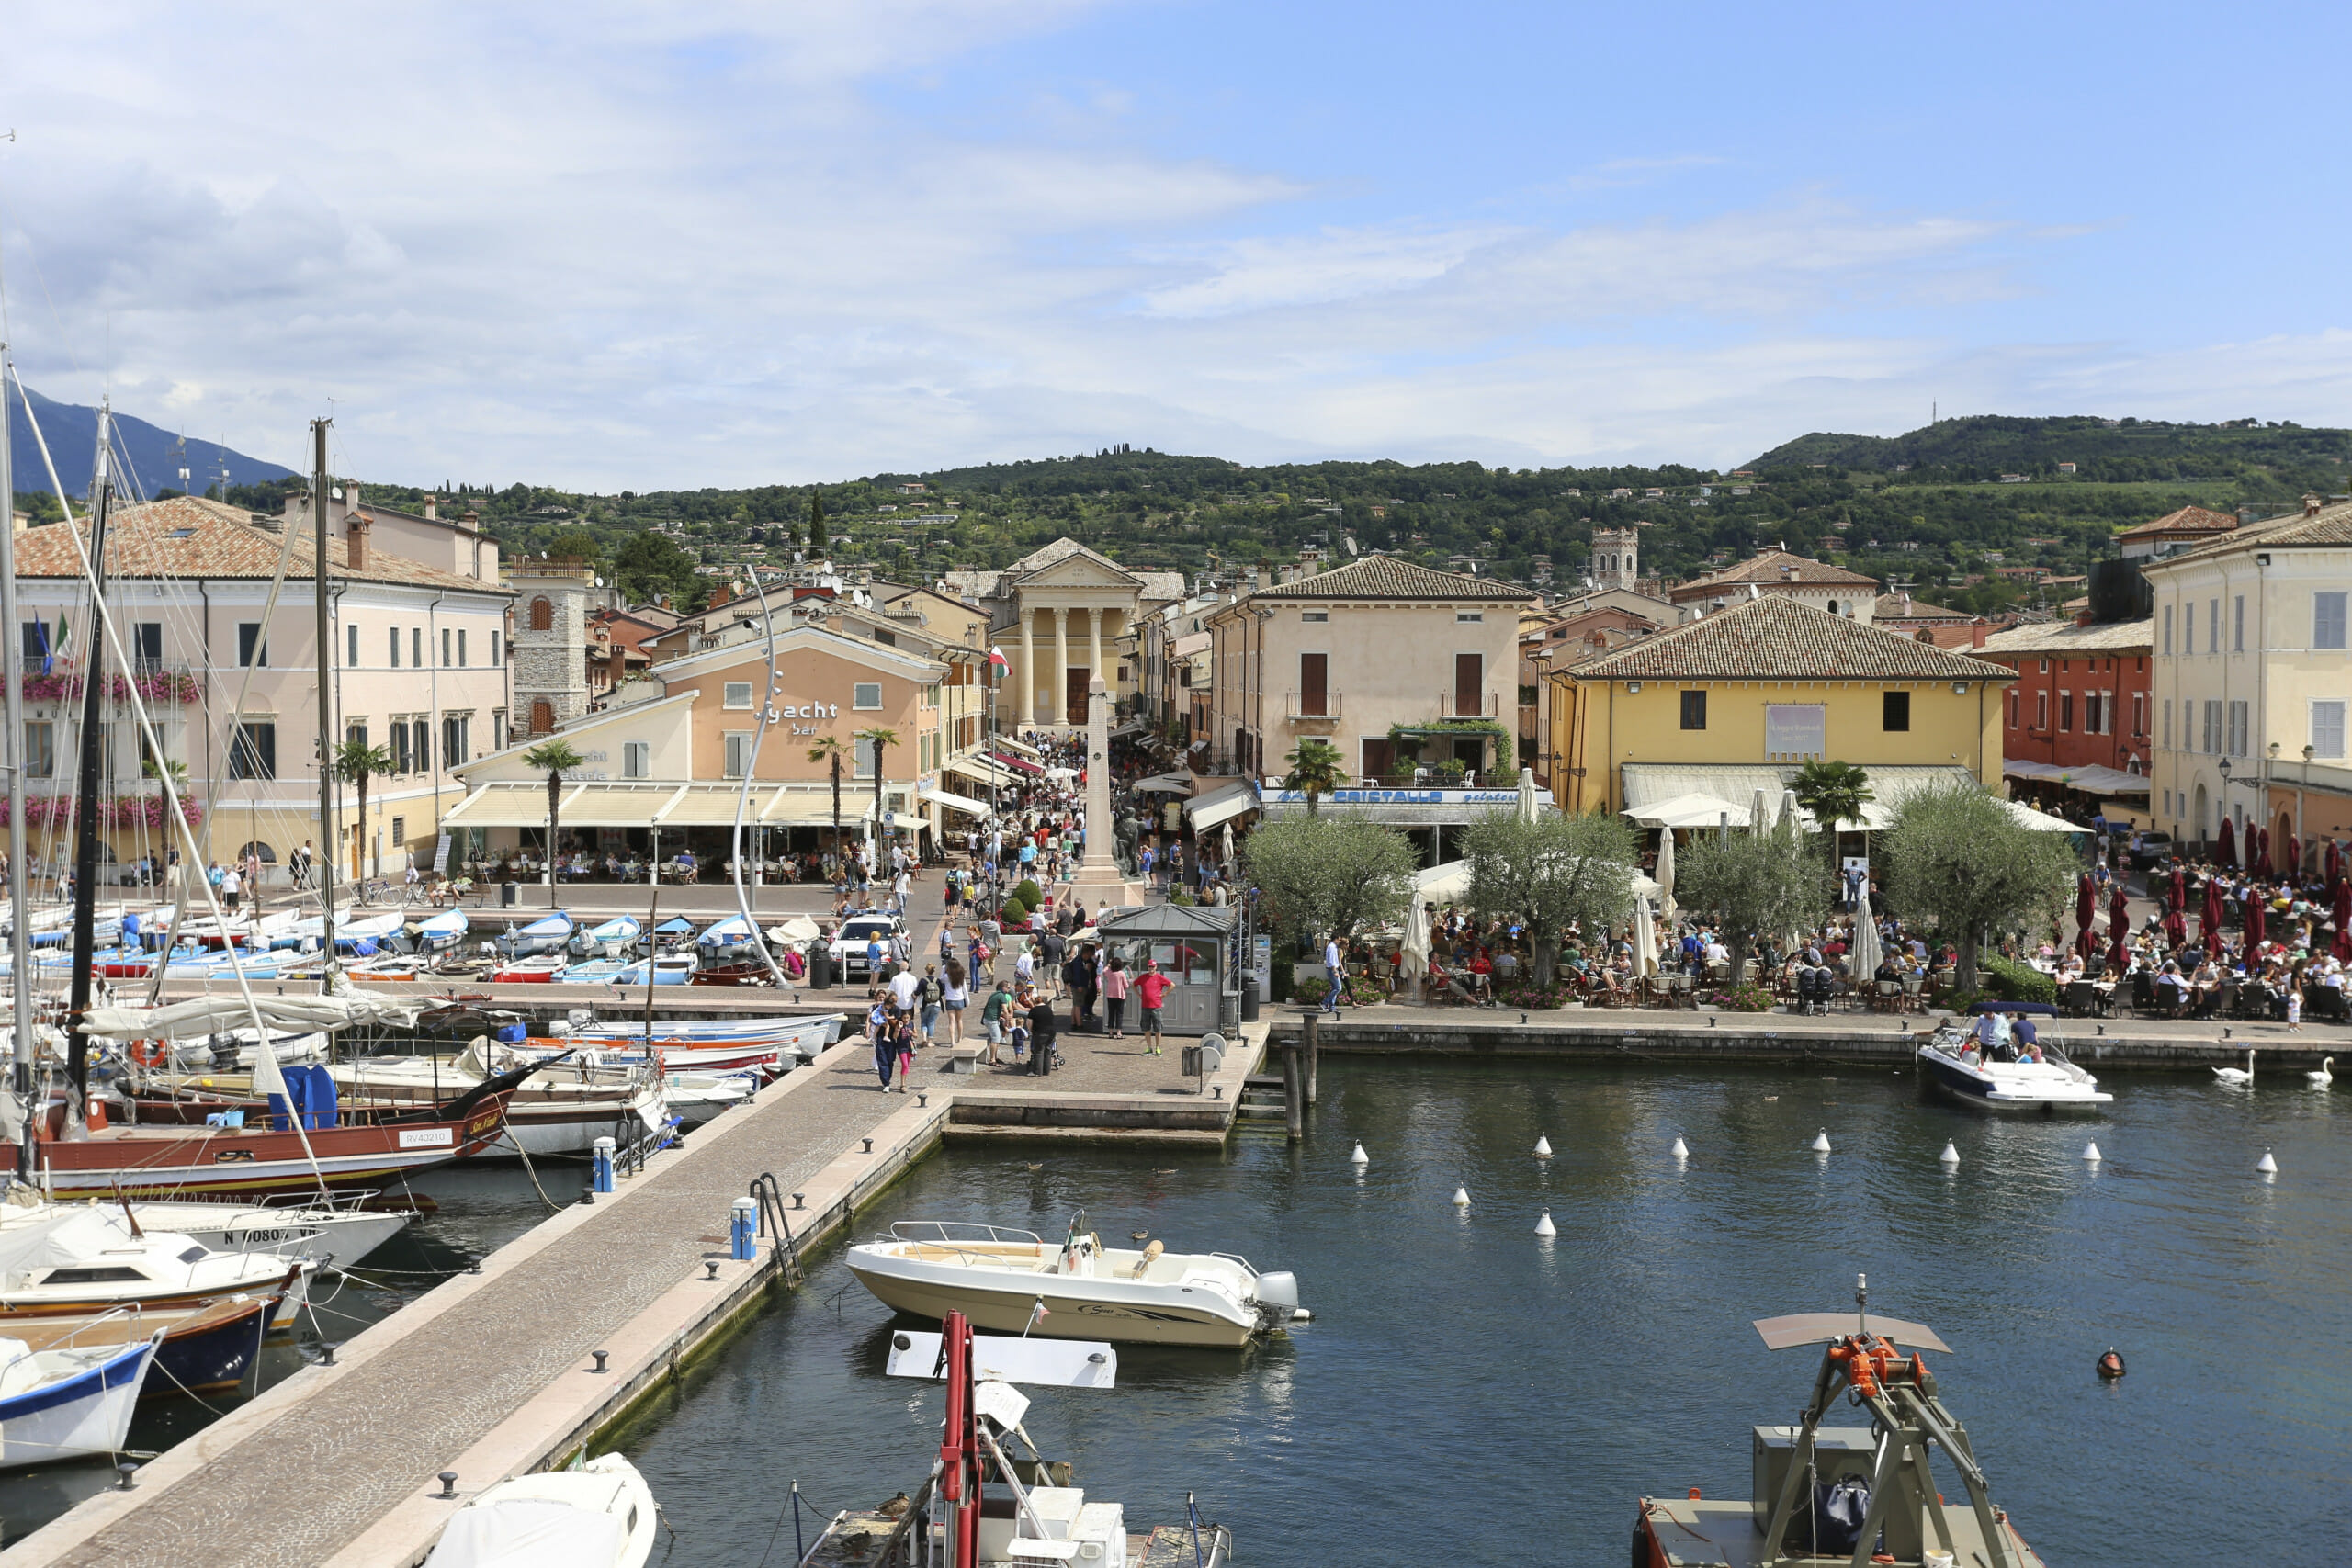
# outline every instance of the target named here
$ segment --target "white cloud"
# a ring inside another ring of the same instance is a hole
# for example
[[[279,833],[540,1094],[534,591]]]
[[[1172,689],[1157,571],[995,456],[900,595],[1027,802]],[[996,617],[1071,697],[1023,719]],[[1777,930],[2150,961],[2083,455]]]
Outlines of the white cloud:
[[[1041,94],[1008,86],[1009,118],[908,107],[927,81],[1089,16],[1087,0],[882,0],[873,4],[465,6],[432,0],[387,12],[263,4],[191,21],[175,7],[19,9],[0,77],[21,141],[0,149],[0,207],[19,362],[49,395],[86,400],[109,378],[121,407],[299,463],[304,420],[334,405],[341,464],[376,477],[641,488],[849,475],[886,468],[1088,449],[1115,439],[1250,459],[1348,454],[1540,462],[1670,456],[1728,462],[1819,425],[1906,428],[1933,395],[1999,409],[2035,397],[2154,412],[2150,400],[2211,415],[2211,396],[2278,418],[2345,406],[2343,341],[2325,337],[2150,355],[2122,344],[1964,353],[1986,310],[2032,289],[2034,261],[2067,237],[1982,215],[1881,211],[1805,189],[1700,217],[1568,226],[1408,212],[1333,222],[1321,171],[1242,166],[1126,135],[1135,85],[1101,76]],[[1712,161],[1676,153],[1600,164],[1576,179],[1639,184]],[[1380,192],[1347,191],[1349,212],[1377,210]]]

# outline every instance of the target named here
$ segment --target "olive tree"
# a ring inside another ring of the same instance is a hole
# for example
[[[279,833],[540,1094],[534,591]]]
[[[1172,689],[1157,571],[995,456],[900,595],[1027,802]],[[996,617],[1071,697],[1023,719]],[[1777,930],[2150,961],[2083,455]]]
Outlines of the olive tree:
[[[1327,932],[1343,940],[1362,928],[1395,919],[1409,904],[1417,860],[1410,844],[1399,832],[1355,816],[1291,818],[1262,824],[1250,833],[1240,852],[1246,876],[1261,893],[1262,916],[1270,930],[1295,943]]]
[[[2030,829],[2012,816],[2003,802],[1973,781],[1957,781],[1912,792],[1895,806],[1891,825],[1881,837],[1878,854],[1883,891],[1894,911],[1905,919],[1928,924],[1958,948],[1962,987],[1973,986],[1979,944],[1985,933],[2063,903],[2082,867],[2066,836]]]
[[[1573,922],[1589,933],[1604,931],[1624,919],[1631,909],[1636,846],[1634,829],[1619,817],[1584,814],[1539,815],[1533,821],[1521,820],[1516,809],[1503,807],[1468,826],[1463,842],[1469,880],[1467,901],[1478,914],[1522,922],[1530,938],[1536,986],[1551,985],[1563,929]]]
[[[1833,899],[1832,882],[1818,853],[1792,828],[1781,831],[1765,830],[1698,837],[1677,862],[1676,897],[1686,908],[1713,910],[1731,959],[1734,977],[1739,977],[1753,938],[1817,925],[1827,914]]]

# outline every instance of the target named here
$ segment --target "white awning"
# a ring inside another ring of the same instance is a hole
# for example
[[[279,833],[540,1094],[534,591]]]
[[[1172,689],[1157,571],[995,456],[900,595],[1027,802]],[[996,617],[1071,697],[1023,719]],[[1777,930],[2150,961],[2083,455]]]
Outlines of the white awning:
[[[2052,783],[2084,793],[2098,795],[2132,795],[2150,794],[2150,782],[2147,776],[2097,764],[2072,766],[2012,759],[2004,762],[2005,775]]]
[[[2000,803],[2021,826],[2036,830],[2077,833],[2087,833],[2092,830],[2086,826],[2035,810],[2016,801],[2004,800]]]
[[[451,808],[442,819],[443,826],[488,827],[545,827],[548,816],[547,790],[543,783],[534,784],[510,782],[485,784]]]
[[[1006,735],[1000,734],[987,738],[990,746],[999,746],[1042,763],[1045,755],[1037,749]]]
[[[746,821],[757,821],[757,815],[769,791],[755,784],[747,802],[738,783],[723,784],[691,784],[675,792],[673,798],[662,804],[650,824],[667,829],[684,827],[730,827],[738,820],[739,806]]]
[[[944,771],[956,773],[987,786],[1005,787],[1019,784],[1022,778],[1015,771],[983,756],[977,755],[956,759],[948,763]]]
[[[1106,739],[1115,739],[1128,738],[1145,733],[1147,726],[1140,719],[1135,719],[1126,722],[1110,730]]]
[[[1139,781],[1131,787],[1134,793],[1190,794],[1195,777],[1188,772],[1177,771],[1155,775]]]
[[[935,803],[983,820],[991,816],[991,808],[988,804],[940,789],[933,788],[921,790],[919,796],[922,801]]]
[[[1753,814],[1752,803],[1736,803],[1709,794],[1694,792],[1638,807],[1629,806],[1624,813],[1644,827],[1672,829],[1714,828],[1728,820],[1730,825],[1747,828]]]
[[[1261,808],[1256,788],[1245,780],[1226,785],[1186,803],[1185,813],[1195,832],[1207,830],[1244,813]]]

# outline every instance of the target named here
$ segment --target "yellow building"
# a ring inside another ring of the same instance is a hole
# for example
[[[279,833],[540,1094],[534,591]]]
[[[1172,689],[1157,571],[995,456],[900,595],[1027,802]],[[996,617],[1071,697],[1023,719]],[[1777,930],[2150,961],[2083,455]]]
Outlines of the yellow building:
[[[1786,596],[1769,593],[1589,659],[1554,674],[1551,734],[1554,795],[1564,810],[1626,812],[1685,795],[1713,796],[1746,807],[1759,788],[1776,811],[1781,784],[1808,759],[1838,760],[1871,769],[1883,802],[1900,793],[1904,782],[1966,774],[1993,788],[2001,782],[2001,688],[2015,673],[2004,667],[1892,634]]]

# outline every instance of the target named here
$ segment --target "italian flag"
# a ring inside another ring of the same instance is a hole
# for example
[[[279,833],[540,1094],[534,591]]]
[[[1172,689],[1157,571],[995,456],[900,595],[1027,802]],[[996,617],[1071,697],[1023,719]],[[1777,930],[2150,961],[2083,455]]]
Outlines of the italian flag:
[[[1009,671],[1009,660],[1001,649],[992,645],[989,650],[989,662],[992,670],[1001,674]]]

